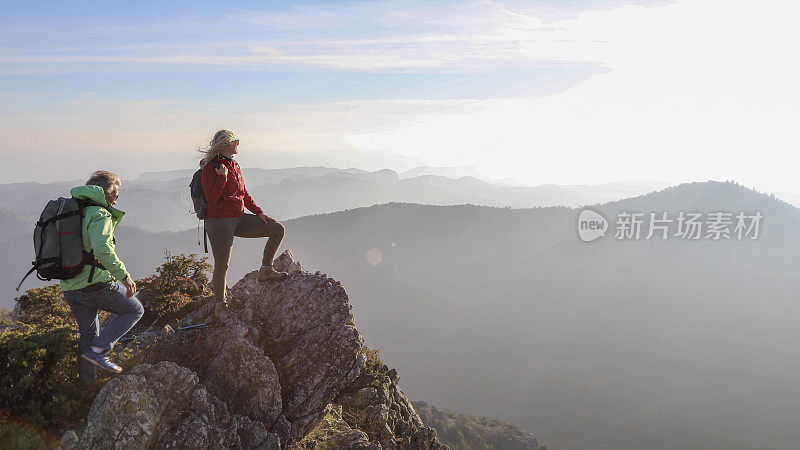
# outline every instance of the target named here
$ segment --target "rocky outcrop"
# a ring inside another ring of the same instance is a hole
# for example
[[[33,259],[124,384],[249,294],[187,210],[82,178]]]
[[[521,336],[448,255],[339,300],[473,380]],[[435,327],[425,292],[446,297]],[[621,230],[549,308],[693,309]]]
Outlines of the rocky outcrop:
[[[377,353],[363,347],[363,339],[356,328],[348,298],[342,284],[321,273],[309,273],[286,251],[274,263],[275,268],[290,273],[284,282],[258,283],[256,271],[247,275],[230,290],[230,309],[216,314],[212,303],[201,304],[172,327],[142,333],[129,345],[142,363],[105,384],[95,400],[82,433],[68,431],[62,438],[63,448],[172,448],[301,449],[324,448],[376,450],[381,449],[447,449],[438,440],[434,429],[425,426],[397,384],[397,373],[379,362]],[[374,357],[366,368],[368,354]]]
[[[448,448],[439,441],[435,430],[424,425],[409,399],[403,393],[398,384],[399,378],[395,370],[383,365],[372,370],[365,370],[335,398],[335,403],[341,406],[345,420],[350,425],[366,432],[372,442],[379,443],[383,449],[414,449],[423,450]]]
[[[231,302],[234,306],[233,319],[255,325],[255,330],[248,335],[248,339],[260,347],[274,364],[279,375],[282,395],[282,413],[291,424],[293,436],[304,436],[314,427],[324,414],[325,406],[358,375],[365,362],[361,350],[364,340],[354,325],[351,305],[341,283],[318,272],[311,274],[301,270],[298,263],[285,253],[275,261],[275,269],[290,272],[289,280],[279,283],[258,283],[255,271],[245,276],[231,291]]]
[[[245,324],[232,318],[226,326],[218,323],[212,328],[185,333],[181,332],[168,335],[151,345],[143,360],[148,362],[170,361],[194,371],[210,393],[224,400],[232,412],[270,425],[280,420],[282,412],[281,387],[278,373],[273,363],[260,347],[254,344],[248,337],[251,332]],[[212,318],[200,317],[199,320],[211,320]]]
[[[192,371],[169,362],[163,362],[156,365],[139,364],[128,373],[110,380],[100,392],[92,405],[87,421],[87,426],[78,440],[74,433],[67,433],[63,441],[65,448],[112,448],[117,449],[140,448],[210,449],[223,448],[249,448],[280,449],[280,441],[277,434],[269,433],[263,423],[235,414],[230,414],[225,402],[210,394]]]
[[[293,448],[301,449],[328,448],[388,449],[442,450],[449,448],[439,441],[435,430],[424,425],[411,403],[399,387],[397,372],[393,369],[389,369],[374,353],[364,369],[355,380],[340,392],[332,404],[328,406],[323,422],[304,439]]]
[[[230,310],[218,315],[209,302],[182,319],[178,326],[207,325],[184,331],[162,334],[155,338],[152,332],[130,345],[140,350],[142,364],[106,384],[93,404],[85,430],[78,438],[77,447],[119,446],[129,448],[284,448],[309,433],[325,416],[327,406],[339,392],[356,378],[366,361],[362,351],[363,339],[354,325],[348,297],[341,283],[321,273],[310,274],[286,251],[274,263],[276,268],[291,273],[285,281],[278,283],[257,283],[255,271],[247,275],[232,288]],[[69,433],[66,441],[75,441]]]
[[[441,441],[445,443],[454,450],[468,449],[527,450],[547,449],[530,433],[526,432],[514,425],[488,418],[456,413],[452,411],[435,407],[423,401],[413,403],[423,422],[427,425],[435,428]]]

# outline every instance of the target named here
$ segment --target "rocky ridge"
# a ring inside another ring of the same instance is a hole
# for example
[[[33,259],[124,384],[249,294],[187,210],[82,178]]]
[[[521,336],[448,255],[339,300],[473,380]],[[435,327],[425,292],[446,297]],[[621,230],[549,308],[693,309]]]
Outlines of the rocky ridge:
[[[407,448],[443,450],[449,448],[439,441],[435,430],[425,425],[409,400],[398,386],[399,378],[395,369],[390,369],[373,354],[357,378],[342,390],[328,407],[324,424],[321,431],[306,438],[293,448],[315,448],[319,444],[322,448],[397,449]]]
[[[382,448],[445,449],[432,428],[426,427],[397,384],[396,372],[386,369],[374,373],[363,370],[367,362],[362,337],[354,325],[351,305],[342,284],[322,273],[308,273],[287,250],[274,261],[276,269],[290,273],[283,283],[257,283],[257,272],[250,272],[230,290],[231,309],[218,315],[208,303],[181,319],[179,326],[202,324],[206,326],[179,332],[140,335],[130,346],[139,351],[141,363],[107,383],[94,400],[83,432],[68,431],[61,440],[64,448],[254,448],[275,449],[298,448]]]

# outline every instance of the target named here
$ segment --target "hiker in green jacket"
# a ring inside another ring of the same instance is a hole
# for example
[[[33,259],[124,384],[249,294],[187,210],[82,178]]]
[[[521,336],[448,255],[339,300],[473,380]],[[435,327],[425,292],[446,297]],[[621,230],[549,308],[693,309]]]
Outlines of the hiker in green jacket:
[[[144,313],[144,308],[135,296],[137,288],[126,268],[115,252],[114,230],[124,216],[124,212],[114,208],[118,197],[121,181],[117,175],[106,171],[94,172],[85,185],[73,188],[70,192],[72,197],[92,203],[84,208],[81,228],[84,251],[91,254],[103,268],[87,264],[76,277],[59,281],[64,298],[75,316],[79,331],[79,384],[85,385],[96,378],[96,367],[117,373],[123,370],[105,355],[115,345],[117,341],[137,323]],[[98,310],[110,312],[117,315],[100,330]]]

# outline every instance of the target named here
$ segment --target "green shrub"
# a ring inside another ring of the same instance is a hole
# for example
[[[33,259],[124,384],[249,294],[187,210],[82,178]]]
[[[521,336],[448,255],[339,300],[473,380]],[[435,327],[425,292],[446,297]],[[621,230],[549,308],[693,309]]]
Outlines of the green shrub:
[[[12,422],[0,421],[0,443],[3,448],[24,450],[22,449],[56,449],[59,445],[59,441],[49,434],[30,425],[11,421]]]
[[[78,369],[77,328],[71,311],[64,301],[59,285],[55,284],[42,288],[29,290],[17,299],[13,315],[6,312],[0,316],[0,443],[15,442],[15,447],[46,448],[51,445],[47,433],[66,428],[73,428],[85,418],[97,392],[112,375],[98,371],[99,380],[88,389],[80,389],[76,383]],[[166,253],[166,261],[151,277],[137,281],[139,297],[145,305],[150,320],[139,322],[148,325],[160,319],[179,316],[197,302],[191,301],[205,293],[210,265],[196,255],[173,255]],[[133,348],[117,348],[115,359],[128,368],[142,357]],[[101,321],[110,315],[101,312]]]
[[[88,410],[88,405],[83,402],[83,395],[74,383],[77,370],[77,332],[70,326],[61,325],[55,326],[20,323],[0,332],[0,409],[14,417],[45,428],[53,428],[84,416]]]
[[[206,262],[206,257],[199,258],[196,254],[184,255],[175,255],[165,252],[166,262],[161,265],[154,274],[137,282],[138,292],[137,296],[142,302],[145,307],[145,314],[141,321],[142,325],[148,326],[160,321],[176,316],[194,300],[208,292],[206,287],[209,281],[207,272],[211,270],[211,265]]]
[[[363,345],[362,352],[366,357],[366,363],[361,373],[364,375],[369,375],[373,382],[373,386],[375,387],[379,386],[384,377],[389,371],[388,366],[384,363],[380,357],[378,349],[372,349]]]
[[[55,284],[40,288],[27,290],[25,294],[15,299],[16,305],[15,310],[16,320],[22,323],[55,326],[74,324],[73,316],[69,307],[63,300],[63,296],[59,284]]]
[[[11,324],[12,322],[12,318],[11,311],[3,307],[0,307],[0,328],[2,328]]]

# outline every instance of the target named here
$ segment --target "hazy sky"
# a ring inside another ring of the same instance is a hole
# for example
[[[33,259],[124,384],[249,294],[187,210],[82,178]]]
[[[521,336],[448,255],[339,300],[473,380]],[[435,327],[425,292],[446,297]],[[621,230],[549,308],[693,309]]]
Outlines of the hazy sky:
[[[7,170],[3,182],[81,178],[100,166],[130,177],[144,171],[193,167],[196,150],[219,128],[231,128],[242,138],[239,158],[244,166],[332,165],[403,169],[419,165],[477,165],[482,177],[513,178],[529,183],[598,183],[621,179],[653,179],[671,182],[729,178],[760,189],[800,192],[800,177],[793,176],[800,161],[796,129],[799,73],[795,47],[800,38],[792,2],[680,1],[572,1],[532,2],[469,1],[405,2],[241,2],[237,3],[163,2],[3,2],[0,20],[0,151],[14,170]]]

